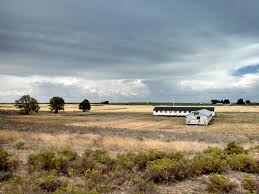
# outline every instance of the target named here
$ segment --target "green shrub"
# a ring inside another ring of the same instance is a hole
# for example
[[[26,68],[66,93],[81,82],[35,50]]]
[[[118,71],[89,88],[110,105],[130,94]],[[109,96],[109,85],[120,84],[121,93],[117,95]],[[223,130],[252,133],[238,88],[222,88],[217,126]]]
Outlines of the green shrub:
[[[246,153],[246,152],[243,147],[239,144],[233,141],[234,142],[229,142],[224,151],[226,152],[226,154],[230,155],[237,154],[241,154]]]
[[[252,193],[256,193],[259,192],[259,181],[254,179],[249,175],[245,175],[242,179],[241,182],[241,186],[246,190],[247,190]]]
[[[73,167],[78,173],[83,174],[87,170],[99,170],[103,172],[108,172],[112,170],[114,166],[115,162],[115,160],[111,158],[106,150],[100,149],[96,149],[94,150],[90,149],[86,149],[85,152],[82,157],[80,157],[74,162]]]
[[[14,144],[15,148],[18,149],[22,149],[23,148],[25,144],[25,140],[21,139],[20,139],[14,142]]]
[[[226,157],[225,154],[225,153],[222,149],[215,147],[209,147],[203,151],[204,154],[219,155],[222,157],[220,158]]]
[[[0,187],[2,192],[8,194],[12,194],[29,193],[41,193],[41,191],[36,182],[37,179],[33,176],[27,175],[15,175],[7,182],[5,182],[5,186],[1,188],[1,185]]]
[[[136,154],[136,157],[134,162],[137,169],[141,171],[145,170],[146,167],[148,162],[151,161],[152,161],[166,157],[166,153],[161,151],[155,150],[146,150],[148,151],[143,151]]]
[[[193,176],[193,170],[194,172],[192,160],[183,158],[178,161],[177,162],[176,171],[174,177],[175,175],[175,179],[181,181],[189,177]]]
[[[146,173],[150,180],[152,180],[156,182],[167,181],[179,180],[180,181],[189,177],[192,176],[193,172],[192,165],[192,160],[184,158],[178,160],[166,158],[148,162],[147,171]]]
[[[172,153],[168,153],[157,150],[146,150],[148,151],[137,152],[139,153],[132,152],[128,152],[124,154],[121,154],[117,156],[117,162],[118,166],[122,169],[129,170],[136,170],[143,171],[146,169],[147,165],[148,162],[164,158],[174,159],[177,160],[183,157],[183,154],[180,152]]]
[[[30,155],[28,159],[28,163],[30,171],[31,170],[51,170],[55,169],[55,162],[54,164],[55,153],[51,151],[45,150],[43,150],[39,152],[40,153]]]
[[[176,160],[174,160],[167,158],[157,160],[148,162],[147,167],[147,174],[150,180],[152,180],[157,183],[158,182],[167,181],[172,180],[173,177],[176,172],[177,164]]]
[[[112,160],[107,151],[103,149],[86,149],[84,154],[83,157],[86,157],[99,163],[104,164],[109,164]]]
[[[66,174],[64,175],[69,175],[69,171],[72,170],[71,167],[73,163],[77,158],[78,156],[76,152],[72,150],[68,149],[66,149],[61,151],[57,154],[56,154],[54,158],[52,159],[54,164],[54,169],[59,173]]]
[[[118,167],[119,165],[119,168],[126,170],[132,170],[135,166],[135,162],[137,157],[137,153],[131,152],[131,151],[123,154],[119,154],[117,157],[117,162],[116,160]]]
[[[228,167],[227,162],[226,156],[223,150],[222,150],[218,148],[208,148],[208,149],[203,152],[203,153],[194,157],[192,165],[193,173],[197,175],[215,173],[220,173],[224,172],[227,168]]]
[[[71,187],[67,188],[66,187],[64,188],[59,188],[54,192],[52,193],[55,194],[62,194],[66,193],[71,194],[100,194],[96,191],[85,191],[85,189],[81,188],[76,188],[78,187],[69,188]]]
[[[67,175],[68,175],[72,165],[73,165],[73,161],[75,161],[78,157],[77,153],[74,151],[69,149],[65,149],[57,153],[50,151],[46,150],[40,151],[40,152],[36,154],[30,155],[28,161],[30,171],[31,170],[55,170],[58,172],[56,173],[61,173]]]
[[[173,159],[177,161],[178,161],[184,158],[185,156],[183,153],[178,151],[179,152],[173,152],[167,153],[165,157],[168,158]]]
[[[129,193],[136,194],[154,194],[159,193],[156,191],[155,184],[155,183],[151,181],[146,180],[144,177],[138,174],[134,176],[132,180],[132,185],[131,192]]]
[[[43,181],[42,182],[41,180],[40,187],[43,191],[52,192],[56,191],[56,190],[62,186],[62,182],[58,179],[59,178],[53,175],[49,175],[45,177]]]
[[[9,156],[8,152],[4,150],[1,148],[0,149],[0,171],[7,171],[9,168],[8,162],[9,160]]]
[[[6,151],[4,149],[0,148],[0,181],[6,180],[10,179],[13,175],[14,170],[18,167],[19,161],[17,160],[13,160],[10,158],[10,154]]]
[[[52,160],[53,164],[53,169],[55,169],[58,173],[62,173],[68,175],[69,173],[70,161],[68,157],[63,155],[59,155],[55,156]]]
[[[209,177],[208,177],[211,183],[208,186],[208,190],[209,192],[218,193],[228,193],[232,191],[237,188],[237,184],[236,184],[232,182],[227,178],[221,175],[217,174],[210,174]]]
[[[65,156],[68,158],[69,161],[77,160],[76,159],[78,156],[77,152],[71,149],[65,149],[61,151],[57,154]]]
[[[249,155],[245,154],[235,154],[237,155],[232,155],[229,157],[228,158],[228,162],[231,169],[244,172],[257,173],[258,171],[258,165],[255,159]]]
[[[98,170],[86,170],[84,174],[85,182],[85,186],[89,192],[94,190],[98,192],[105,193],[109,192],[111,188],[110,189],[109,182],[109,176]]]

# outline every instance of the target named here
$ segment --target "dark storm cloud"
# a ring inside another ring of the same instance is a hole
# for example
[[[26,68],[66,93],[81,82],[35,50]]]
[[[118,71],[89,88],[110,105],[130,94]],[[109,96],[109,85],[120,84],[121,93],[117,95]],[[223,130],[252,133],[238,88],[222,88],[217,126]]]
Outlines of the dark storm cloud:
[[[200,74],[211,74],[215,71],[215,75],[225,78],[225,74],[220,75],[220,71],[224,69],[231,74],[234,70],[234,65],[244,65],[246,61],[258,59],[257,54],[258,46],[252,46],[259,42],[259,14],[258,9],[259,1],[255,0],[246,1],[240,0],[219,0],[215,1],[199,0],[194,1],[180,0],[130,0],[126,1],[116,0],[77,0],[73,1],[67,0],[60,1],[56,0],[29,0],[25,1],[15,0],[0,0],[0,74],[22,76],[36,75],[49,76],[76,76],[93,80],[130,79],[146,79],[145,83],[153,95],[157,94],[158,89],[162,91],[156,98],[163,96],[172,96],[171,89],[175,87],[182,99],[196,92],[189,89],[179,87],[179,82],[192,79],[206,81]],[[45,87],[46,93],[51,93],[51,88],[56,88],[49,86],[49,90]]]
[[[123,74],[123,69],[127,71],[137,67],[141,72],[145,69],[155,68],[162,69],[157,64],[175,61],[180,61],[182,56],[194,53],[203,44],[217,43],[217,38],[227,33],[231,33],[243,35],[247,33],[256,34],[259,26],[257,19],[259,15],[256,8],[259,3],[255,1],[246,2],[242,1],[196,1],[191,3],[187,1],[121,1],[117,0],[107,1],[37,1],[32,0],[24,2],[16,0],[3,1],[0,10],[1,17],[0,30],[0,55],[7,60],[2,62],[13,64],[11,59],[17,55],[21,56],[21,62],[26,71],[36,73],[48,73],[38,66],[45,64],[57,69],[61,66],[65,66],[67,71],[77,72],[80,68],[87,71],[102,69],[107,70],[112,68],[117,69]],[[35,60],[35,64],[27,64],[23,60],[29,57]],[[142,73],[145,78],[145,72]]]

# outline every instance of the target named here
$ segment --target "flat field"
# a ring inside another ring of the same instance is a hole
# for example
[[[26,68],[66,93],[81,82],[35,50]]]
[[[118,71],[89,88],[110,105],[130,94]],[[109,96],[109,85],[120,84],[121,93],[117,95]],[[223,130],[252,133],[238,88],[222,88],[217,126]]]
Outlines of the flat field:
[[[235,141],[242,144],[247,149],[252,150],[258,146],[259,138],[259,106],[215,106],[216,116],[209,126],[186,126],[184,117],[158,117],[152,115],[153,106],[147,105],[93,105],[90,112],[79,112],[77,104],[66,104],[65,111],[61,111],[57,114],[49,112],[47,104],[41,105],[40,113],[35,113],[28,115],[21,115],[12,104],[0,104],[0,146],[9,151],[13,156],[19,158],[25,165],[29,155],[43,149],[47,149],[58,150],[66,148],[71,148],[82,154],[86,148],[104,148],[114,155],[130,151],[140,151],[152,149],[156,149],[168,152],[175,151],[182,151],[191,154],[196,154],[211,146],[222,148],[230,141]],[[181,192],[186,183],[190,188],[196,185],[190,179],[186,182],[182,182],[175,186],[180,188],[177,193]],[[19,140],[23,140],[25,143],[22,149],[17,150],[15,143]],[[164,185],[160,193],[175,193],[173,192],[166,192],[166,189],[173,189]],[[254,157],[258,158],[258,152],[253,152]]]
[[[158,117],[152,115],[153,106],[133,105],[93,105],[91,111],[84,113],[78,110],[78,105],[74,104],[66,104],[64,112],[60,110],[59,114],[50,113],[48,110],[48,105],[41,105],[40,112],[29,115],[20,115],[13,105],[0,105],[2,112],[0,115],[0,142],[11,142],[21,138],[25,139],[28,141],[34,141],[35,137],[41,137],[37,144],[51,145],[62,147],[62,146],[83,147],[87,145],[104,147],[110,150],[117,152],[128,150],[139,150],[153,148],[171,150],[192,151],[197,152],[201,151],[211,145],[223,147],[226,143],[234,140],[241,143],[247,147],[257,144],[259,140],[259,106],[215,106],[216,116],[209,126],[186,126],[184,117]],[[9,111],[13,114],[4,114]]]
[[[84,113],[78,110],[78,105],[74,104],[66,104],[64,113],[62,110],[59,114],[50,113],[48,110],[48,105],[41,105],[41,112],[28,115],[20,115],[13,105],[0,105],[1,114],[0,115],[0,142],[9,142],[21,138],[25,138],[28,142],[34,136],[44,137],[36,143],[43,143],[49,145],[80,147],[91,144],[102,146],[112,151],[137,150],[153,148],[170,150],[193,151],[201,151],[209,145],[224,146],[227,142],[235,140],[247,146],[252,146],[259,142],[259,106],[216,106],[215,109],[217,115],[213,120],[209,126],[186,126],[184,117],[158,117],[152,115],[153,106],[133,105],[93,105],[91,111]],[[4,110],[6,112],[10,111],[12,114],[4,114]]]

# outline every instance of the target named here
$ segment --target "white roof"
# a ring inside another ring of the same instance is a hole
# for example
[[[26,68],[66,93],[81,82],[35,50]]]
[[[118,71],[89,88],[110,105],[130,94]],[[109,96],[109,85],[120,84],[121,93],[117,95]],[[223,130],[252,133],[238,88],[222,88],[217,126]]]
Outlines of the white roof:
[[[194,111],[192,112],[197,112],[204,115],[209,117],[210,116],[212,115],[212,112],[206,109],[200,109],[202,110]]]

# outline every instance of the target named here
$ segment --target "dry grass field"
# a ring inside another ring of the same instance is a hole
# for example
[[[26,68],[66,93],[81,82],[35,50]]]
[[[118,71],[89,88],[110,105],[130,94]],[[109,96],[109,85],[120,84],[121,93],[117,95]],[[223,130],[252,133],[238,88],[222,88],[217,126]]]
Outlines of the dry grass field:
[[[230,141],[235,140],[243,144],[247,147],[255,145],[259,140],[259,106],[216,106],[216,111],[217,115],[209,126],[189,126],[185,125],[185,118],[181,117],[156,117],[152,116],[152,112],[153,106],[134,105],[93,105],[91,111],[84,113],[78,110],[78,105],[74,104],[69,104],[65,106],[65,111],[58,114],[48,112],[48,105],[41,105],[41,112],[28,115],[21,115],[17,113],[9,115],[0,115],[0,142],[13,142],[18,139],[25,139],[29,142],[35,142],[35,138],[40,137],[37,143],[42,142],[43,145],[56,146],[60,147],[65,146],[79,147],[92,146],[101,146],[113,151],[138,150],[153,148],[168,150],[192,151],[197,152],[201,151],[209,145],[218,146],[223,146]],[[17,111],[13,105],[0,105],[0,110],[11,111]]]
[[[92,105],[92,109],[91,112],[145,112],[149,113],[153,110],[153,106],[151,105],[104,105],[99,104],[95,105]],[[227,106],[215,106],[215,111],[218,112],[259,112],[259,106],[255,105],[256,106],[251,105],[247,106],[231,106],[225,105]],[[65,109],[67,111],[73,111],[78,112],[78,104],[66,104]],[[0,109],[9,110],[16,110],[16,108],[11,104],[0,104]],[[48,104],[41,104],[41,111],[49,111],[49,107]]]
[[[216,106],[216,113],[217,115],[209,126],[189,126],[185,125],[185,118],[181,117],[153,117],[152,112],[153,106],[135,105],[93,105],[91,111],[84,113],[78,110],[78,105],[72,104],[66,104],[64,112],[62,111],[57,114],[49,112],[48,105],[42,105],[39,113],[35,113],[28,115],[22,115],[15,109],[13,105],[5,104],[0,106],[0,145],[25,164],[29,155],[43,149],[58,150],[69,148],[76,150],[79,154],[84,152],[85,148],[104,148],[113,154],[122,153],[129,151],[140,151],[152,149],[156,149],[168,152],[175,151],[181,151],[192,154],[200,153],[210,146],[222,148],[230,141],[235,141],[240,143],[247,149],[252,150],[258,146],[259,138],[259,106]],[[23,148],[18,150],[15,143],[19,140],[25,141]],[[183,182],[175,186],[182,190],[188,182]],[[161,193],[174,193],[172,192],[166,192],[170,187],[164,185]],[[258,153],[254,151],[254,157],[258,158]]]

